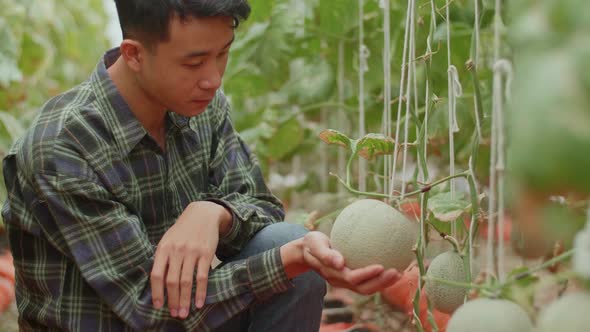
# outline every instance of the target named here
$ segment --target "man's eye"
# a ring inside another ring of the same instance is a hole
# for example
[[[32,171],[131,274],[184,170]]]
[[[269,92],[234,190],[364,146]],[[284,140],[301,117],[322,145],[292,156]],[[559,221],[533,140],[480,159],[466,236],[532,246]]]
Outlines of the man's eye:
[[[185,64],[185,66],[192,69],[200,67],[202,64],[202,62],[198,62],[200,63],[189,64]]]

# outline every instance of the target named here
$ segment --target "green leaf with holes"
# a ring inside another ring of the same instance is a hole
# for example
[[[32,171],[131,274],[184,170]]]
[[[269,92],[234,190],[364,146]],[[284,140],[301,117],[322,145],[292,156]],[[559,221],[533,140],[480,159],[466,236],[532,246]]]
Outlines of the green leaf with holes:
[[[326,129],[319,134],[319,138],[324,142],[330,145],[336,145],[344,147],[351,151],[352,148],[353,140],[348,137],[344,134],[336,130],[330,129]]]
[[[430,197],[428,209],[433,213],[436,219],[445,222],[450,222],[456,220],[464,213],[468,211],[471,205],[463,193],[455,193],[455,197],[453,198],[450,192],[444,192]]]
[[[362,157],[368,160],[373,160],[376,156],[393,154],[395,147],[395,143],[393,139],[384,135],[380,134],[368,134],[359,140],[356,145],[356,153]]]

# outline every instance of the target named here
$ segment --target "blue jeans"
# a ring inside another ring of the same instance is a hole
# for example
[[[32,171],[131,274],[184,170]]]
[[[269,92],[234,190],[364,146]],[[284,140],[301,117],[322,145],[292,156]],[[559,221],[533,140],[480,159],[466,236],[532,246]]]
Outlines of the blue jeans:
[[[315,332],[319,330],[323,301],[326,291],[326,281],[315,272],[308,272],[293,279],[295,287],[284,293],[278,294],[264,302],[257,303],[250,308],[236,316],[215,331],[219,332]],[[282,245],[293,240],[303,237],[308,232],[303,226],[284,222],[272,224],[259,231],[240,253],[225,262],[242,259]]]

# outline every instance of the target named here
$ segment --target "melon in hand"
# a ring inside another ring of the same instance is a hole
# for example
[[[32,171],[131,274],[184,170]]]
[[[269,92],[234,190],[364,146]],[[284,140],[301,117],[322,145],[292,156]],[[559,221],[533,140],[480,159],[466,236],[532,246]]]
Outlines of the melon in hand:
[[[336,219],[330,235],[333,248],[337,250],[344,256],[346,266],[352,269],[356,269],[374,264],[382,265],[385,269],[394,268],[401,272],[408,267],[414,258],[413,248],[419,233],[419,225],[407,219],[403,214],[384,202],[371,199],[361,199],[345,207]]]

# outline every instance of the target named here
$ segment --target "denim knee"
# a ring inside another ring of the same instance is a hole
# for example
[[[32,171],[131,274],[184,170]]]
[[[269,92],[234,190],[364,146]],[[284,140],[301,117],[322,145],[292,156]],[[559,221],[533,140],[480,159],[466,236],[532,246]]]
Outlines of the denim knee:
[[[284,222],[280,222],[273,224],[267,226],[257,233],[253,239],[257,248],[261,251],[260,252],[284,245],[284,244],[303,237],[309,231],[301,225]]]
[[[326,280],[314,271],[310,271],[305,273],[294,278],[293,281],[296,291],[302,297],[322,300],[327,292],[327,287]]]

